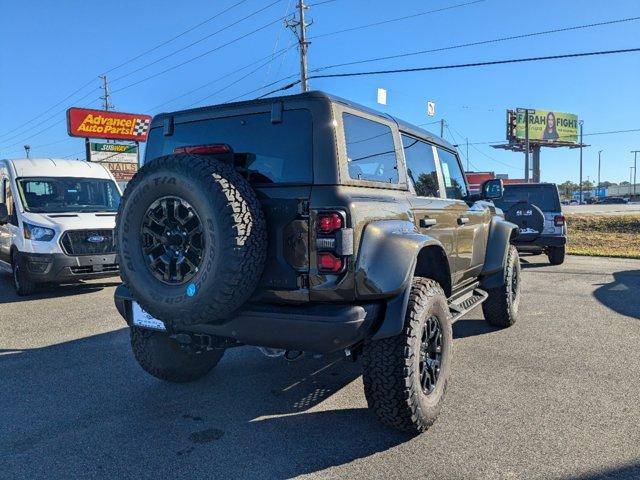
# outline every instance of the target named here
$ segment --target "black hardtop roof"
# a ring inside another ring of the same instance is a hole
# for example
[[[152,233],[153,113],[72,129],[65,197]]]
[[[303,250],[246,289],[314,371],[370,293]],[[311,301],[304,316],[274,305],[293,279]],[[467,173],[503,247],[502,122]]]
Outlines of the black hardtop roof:
[[[161,118],[168,116],[180,116],[185,114],[202,113],[207,111],[211,111],[242,108],[244,106],[252,106],[277,102],[322,101],[340,103],[368,114],[395,121],[401,131],[426,139],[435,144],[451,150],[455,150],[454,146],[440,137],[419,127],[387,114],[370,108],[340,97],[321,91],[311,91],[297,94],[272,97],[220,104],[177,111],[161,113],[155,116],[152,123],[152,127],[159,126]]]

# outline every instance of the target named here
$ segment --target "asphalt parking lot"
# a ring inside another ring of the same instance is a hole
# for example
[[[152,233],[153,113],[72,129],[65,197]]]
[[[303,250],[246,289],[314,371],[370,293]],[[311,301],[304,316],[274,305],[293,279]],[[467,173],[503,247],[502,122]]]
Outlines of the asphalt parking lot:
[[[569,257],[563,266],[552,267],[542,261],[547,257],[523,257],[525,290],[520,319],[514,327],[502,331],[487,327],[478,308],[455,325],[455,361],[445,408],[435,425],[425,434],[411,438],[379,425],[366,409],[358,365],[332,359],[305,358],[293,363],[265,358],[253,347],[230,350],[209,377],[189,385],[167,385],[145,374],[134,361],[129,348],[127,331],[111,303],[115,283],[93,282],[81,286],[47,289],[28,299],[16,298],[5,275],[0,277],[0,478],[284,478],[302,476],[313,478],[640,478],[640,261],[602,258]]]

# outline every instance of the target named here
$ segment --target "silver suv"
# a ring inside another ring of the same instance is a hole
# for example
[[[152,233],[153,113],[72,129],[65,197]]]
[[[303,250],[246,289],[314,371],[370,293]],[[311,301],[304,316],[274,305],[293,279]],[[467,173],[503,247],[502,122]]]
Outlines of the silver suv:
[[[536,184],[513,184],[505,185],[503,197],[494,201],[495,205],[504,211],[506,220],[516,224],[519,228],[519,234],[512,242],[520,252],[527,252],[535,254],[546,253],[551,264],[558,265],[564,262],[567,237],[567,229],[564,215],[563,215],[557,186],[552,183],[538,183]]]

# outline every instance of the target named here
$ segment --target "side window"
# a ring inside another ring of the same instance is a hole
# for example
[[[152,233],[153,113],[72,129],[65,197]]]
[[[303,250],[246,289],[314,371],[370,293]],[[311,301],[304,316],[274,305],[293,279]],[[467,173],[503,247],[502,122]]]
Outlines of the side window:
[[[444,149],[438,148],[438,155],[440,160],[447,198],[462,199],[467,196],[467,189],[464,174],[457,159],[456,155]]]
[[[413,184],[417,195],[425,197],[440,197],[438,178],[432,146],[424,142],[402,134],[402,139],[409,179]]]
[[[398,183],[397,162],[392,132],[389,126],[344,112],[343,116],[344,130],[348,161],[348,170],[350,178],[357,180],[366,180],[390,183]]]
[[[13,225],[18,226],[17,214],[10,184],[9,185],[8,180],[4,180],[5,201],[10,218],[9,222]]]

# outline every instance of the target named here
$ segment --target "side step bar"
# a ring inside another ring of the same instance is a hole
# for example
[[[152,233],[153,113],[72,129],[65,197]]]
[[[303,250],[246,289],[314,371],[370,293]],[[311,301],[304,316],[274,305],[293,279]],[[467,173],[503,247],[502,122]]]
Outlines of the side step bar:
[[[470,285],[461,291],[456,293],[449,298],[449,308],[452,315],[452,323],[454,323],[467,313],[477,306],[481,304],[488,298],[488,293],[478,287],[479,283],[477,282]]]

